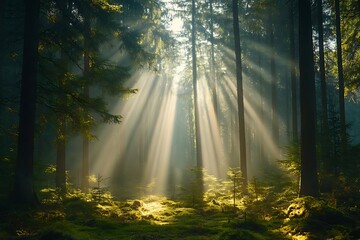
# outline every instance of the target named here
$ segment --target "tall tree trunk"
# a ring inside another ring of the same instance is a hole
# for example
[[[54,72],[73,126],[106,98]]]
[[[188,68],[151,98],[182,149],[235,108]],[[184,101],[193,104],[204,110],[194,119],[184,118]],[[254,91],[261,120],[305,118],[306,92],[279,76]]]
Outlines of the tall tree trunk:
[[[271,110],[272,120],[272,139],[277,150],[279,148],[279,125],[278,116],[277,111],[278,113],[277,92],[277,77],[275,61],[275,54],[274,33],[274,29],[273,16],[271,12],[270,15],[270,24],[269,28],[270,40],[271,52],[270,61],[271,83],[271,90],[272,106]],[[278,151],[277,151],[275,157],[277,160],[280,156]]]
[[[310,0],[299,1],[299,51],[300,83],[300,100],[301,122],[301,163],[300,186],[299,196],[319,196],[318,187],[317,167],[316,158],[316,128],[315,111],[316,113],[315,88],[314,61],[313,56],[312,30],[311,13]]]
[[[57,147],[56,170],[55,183],[61,194],[66,194],[66,138],[67,140],[66,131],[67,126],[66,119],[66,115],[64,112],[58,114],[57,125]],[[67,70],[67,59],[66,54],[64,49],[66,45],[68,28],[68,18],[67,14],[68,8],[68,1],[62,1],[59,6],[60,7],[62,24],[61,28],[62,34],[61,45],[61,52],[60,56],[62,65],[61,68],[62,73],[58,82],[59,87],[65,95],[66,82],[65,78]],[[58,100],[62,108],[66,109],[67,105],[66,94],[65,97],[60,97]]]
[[[264,85],[264,80],[262,76],[263,67],[261,66],[263,65],[261,59],[262,61],[262,55],[260,54],[258,54],[258,64],[257,64],[260,69],[260,75],[259,73],[260,78],[259,80],[260,104],[260,118],[262,126],[265,127],[266,119],[265,121],[264,106],[264,95],[265,89]],[[265,154],[265,143],[263,139],[264,138],[259,138],[259,157],[261,162],[264,167],[267,162],[267,160]]]
[[[35,205],[37,201],[33,186],[33,173],[34,151],[34,138],[35,124],[36,102],[36,89],[38,58],[39,28],[40,0],[35,0],[31,1],[25,1],[25,17],[24,34],[23,57],[22,69],[21,90],[19,116],[19,130],[17,159],[13,193],[13,201],[21,204],[30,205]]]
[[[90,30],[91,32],[90,26],[90,22],[88,16],[84,16],[84,26],[85,30],[84,35],[84,66],[83,73],[85,80],[84,90],[84,95],[85,99],[89,99],[90,95],[89,89],[90,67]],[[84,192],[87,192],[89,187],[89,144],[89,140],[88,136],[84,135],[83,136],[83,147],[82,166],[81,187]]]
[[[297,95],[296,66],[295,61],[296,63],[295,52],[295,46],[294,19],[294,5],[292,0],[289,13],[290,23],[289,31],[290,49],[290,70],[291,76],[290,74],[291,82],[291,88],[292,120],[292,137],[294,142],[298,141],[298,114],[297,108],[298,110]]]
[[[215,59],[214,40],[214,23],[213,4],[213,0],[209,0],[210,10],[210,30],[211,54],[211,59],[210,70],[212,89],[213,99],[213,103],[215,114],[215,115],[218,119],[218,110],[217,91],[217,81],[216,72]]]
[[[192,27],[191,31],[192,53],[192,64],[193,84],[194,100],[193,104],[194,108],[195,132],[195,140],[196,156],[196,160],[197,170],[196,168],[195,173],[197,180],[197,190],[194,194],[195,198],[202,203],[204,190],[203,169],[202,149],[201,142],[199,111],[198,93],[197,68],[196,44],[196,7],[195,0],[192,0],[192,22],[191,20]]]
[[[319,67],[320,77],[321,99],[321,113],[322,111],[321,120],[321,156],[323,164],[329,173],[329,168],[331,168],[329,160],[328,150],[329,146],[329,136],[328,121],[327,98],[327,89],[325,72],[324,49],[323,25],[323,13],[322,0],[317,0],[317,6],[318,28],[318,32],[319,36],[318,40],[319,48]]]
[[[198,94],[197,73],[197,67],[196,46],[196,7],[195,0],[192,0],[192,28],[191,32],[192,46],[192,67],[193,85],[194,97],[194,101],[193,106],[194,104],[195,122],[195,128],[196,150],[196,155],[197,167],[199,168],[203,168],[202,157],[201,141],[200,130],[199,115],[198,98]]]
[[[66,118],[64,114],[63,113],[58,115],[58,122],[57,129],[58,133],[57,138],[57,145],[56,166],[56,173],[55,180],[56,188],[60,189],[61,194],[65,194],[66,192]]]
[[[243,89],[242,66],[241,54],[240,35],[239,27],[238,6],[238,0],[232,0],[233,24],[234,37],[235,51],[236,71],[237,89],[238,115],[239,123],[239,132],[240,154],[240,167],[242,174],[244,188],[247,184],[247,162],[246,153],[245,130],[244,110],[243,93]]]
[[[346,145],[346,125],[345,114],[344,91],[344,78],[343,74],[342,55],[342,40],[340,22],[340,13],[339,0],[335,0],[335,4],[336,24],[336,34],[337,56],[338,73],[339,89],[339,104],[340,126],[340,142],[341,152],[340,156],[341,160],[340,167],[341,168],[344,163],[343,161],[343,157],[345,153]]]

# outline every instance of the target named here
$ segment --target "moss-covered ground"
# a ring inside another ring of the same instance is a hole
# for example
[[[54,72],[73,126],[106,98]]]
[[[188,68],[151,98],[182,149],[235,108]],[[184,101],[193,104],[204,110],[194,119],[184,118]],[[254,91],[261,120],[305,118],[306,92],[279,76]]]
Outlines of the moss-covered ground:
[[[261,199],[247,200],[247,206],[242,208],[237,206],[236,210],[228,203],[217,201],[210,201],[194,206],[183,201],[169,199],[164,197],[152,196],[136,199],[116,201],[109,196],[94,200],[87,195],[79,192],[74,192],[62,198],[53,195],[41,199],[41,204],[34,208],[24,208],[20,209],[8,203],[1,206],[0,225],[0,239],[4,239],[77,240],[89,240],[102,239],[113,240],[117,239],[142,240],[168,239],[209,240],[213,239],[230,240],[240,239],[244,240],[303,239],[338,239],[360,239],[359,210],[356,206],[343,210],[332,207],[330,203],[325,200],[309,198],[278,199],[270,202]]]

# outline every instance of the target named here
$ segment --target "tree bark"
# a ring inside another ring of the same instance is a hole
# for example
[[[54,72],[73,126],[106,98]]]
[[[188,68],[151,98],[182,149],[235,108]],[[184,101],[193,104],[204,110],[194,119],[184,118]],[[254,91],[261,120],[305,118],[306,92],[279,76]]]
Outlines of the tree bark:
[[[272,139],[277,150],[278,149],[279,147],[279,124],[278,117],[277,88],[277,81],[275,59],[275,54],[274,33],[274,26],[272,13],[270,13],[269,29],[270,39],[271,53],[270,60],[271,88],[271,92],[272,106],[271,110],[272,128]],[[277,160],[280,156],[278,150],[275,157]]]
[[[329,161],[328,155],[329,141],[328,117],[327,102],[327,88],[325,72],[324,48],[323,25],[323,13],[322,0],[317,0],[317,6],[318,28],[318,32],[319,36],[318,40],[319,48],[319,68],[320,78],[321,100],[321,110],[322,114],[321,119],[321,154],[322,162],[329,173],[332,164]]]
[[[319,195],[318,188],[317,163],[316,162],[316,125],[315,114],[316,110],[315,91],[315,81],[313,52],[312,33],[311,11],[310,0],[299,1],[299,56],[300,78],[300,101],[301,123],[301,163],[300,186],[299,196],[313,196],[315,197]]]
[[[84,67],[83,74],[85,78],[84,95],[85,99],[89,99],[90,95],[89,88],[90,66],[90,48],[89,44],[90,38],[90,22],[88,16],[84,16],[84,23],[85,27],[84,38]],[[84,135],[83,138],[83,147],[82,166],[81,187],[84,192],[87,192],[89,187],[89,144],[90,146],[88,137]]]
[[[66,115],[64,112],[60,112],[57,117],[57,149],[55,185],[60,191],[62,195],[66,193],[66,140],[67,136],[66,131],[67,126],[66,119]],[[68,18],[67,13],[68,9],[68,5],[67,1],[62,1],[59,6],[61,13],[61,30],[62,34],[60,54],[61,62],[62,66],[60,71],[62,71],[61,75],[58,81],[58,86],[62,91],[65,96],[59,97],[58,101],[62,108],[66,109],[67,105],[67,101],[65,91],[66,85],[65,81],[65,77],[67,70],[67,61],[65,51],[64,49],[66,45],[68,28]]]
[[[340,160],[341,160],[340,165],[340,170],[344,163],[343,160],[343,155],[344,157],[347,142],[346,137],[346,125],[345,114],[344,91],[344,78],[343,74],[342,53],[342,41],[340,21],[341,21],[340,16],[340,11],[339,0],[335,0],[335,4],[336,26],[336,35],[337,57],[338,72],[339,92],[339,106],[340,128],[340,143],[341,147]]]
[[[193,83],[194,101],[193,106],[194,104],[195,122],[195,139],[196,155],[197,167],[199,168],[203,168],[202,157],[201,139],[200,130],[199,115],[198,98],[198,94],[197,73],[197,67],[196,46],[196,9],[195,0],[192,0],[192,28],[191,32],[192,50],[192,69]]]
[[[209,0],[210,10],[210,34],[211,50],[210,48],[211,54],[211,58],[210,71],[212,88],[213,98],[213,103],[215,115],[218,119],[218,110],[217,91],[217,81],[216,72],[215,59],[214,40],[214,24],[213,5],[213,0]]]
[[[298,110],[297,93],[297,89],[296,68],[295,47],[294,19],[294,7],[293,2],[291,2],[290,11],[289,10],[290,25],[289,29],[290,51],[290,68],[291,88],[292,120],[292,137],[294,142],[298,142]]]
[[[35,120],[36,108],[36,87],[37,77],[38,55],[39,31],[40,0],[34,0],[32,1],[25,1],[25,17],[24,34],[23,57],[22,69],[21,90],[19,117],[19,130],[17,159],[14,186],[12,198],[14,202],[26,205],[35,205],[37,202],[37,198],[34,191],[33,184],[34,143]]]
[[[245,188],[247,184],[247,163],[246,152],[245,129],[244,111],[243,92],[243,87],[242,68],[241,49],[240,38],[238,10],[238,0],[232,0],[233,25],[235,52],[236,70],[237,90],[238,116],[239,122],[239,132],[240,154],[240,168],[242,173],[243,185]]]

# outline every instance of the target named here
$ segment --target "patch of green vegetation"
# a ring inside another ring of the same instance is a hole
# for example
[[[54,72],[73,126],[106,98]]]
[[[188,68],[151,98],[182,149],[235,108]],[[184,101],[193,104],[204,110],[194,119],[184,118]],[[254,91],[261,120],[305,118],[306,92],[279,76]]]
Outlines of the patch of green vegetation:
[[[309,197],[302,198],[298,198],[293,201],[286,210],[286,213],[288,217],[286,224],[288,226],[287,233],[293,235],[306,233],[312,239],[351,239],[350,236],[352,229],[354,229],[356,225],[356,221],[339,210],[328,206],[325,201]]]
[[[231,229],[224,232],[219,236],[219,240],[263,240],[268,239],[259,234],[245,229],[241,229],[233,230]]]
[[[141,198],[118,201],[108,192],[104,191],[95,198],[90,194],[76,190],[70,189],[66,196],[60,196],[56,189],[46,188],[40,196],[41,205],[33,209],[20,209],[16,207],[7,209],[0,216],[0,239],[14,239],[45,240],[49,239],[82,240],[113,239],[136,240],[151,239],[219,240],[235,239],[272,240],[290,239],[297,240],[324,239],[360,239],[360,223],[355,216],[360,213],[354,209],[350,211],[343,206],[337,209],[336,204],[329,204],[329,197],[322,200],[308,197],[298,198],[294,197],[294,193],[286,183],[280,188],[271,187],[271,182],[267,182],[262,179],[253,179],[249,184],[247,191],[236,190],[234,195],[233,182],[229,185],[224,184],[223,189],[213,190],[222,182],[213,178],[208,185],[201,204],[190,205],[188,198],[181,198],[176,200],[158,196],[148,196]]]

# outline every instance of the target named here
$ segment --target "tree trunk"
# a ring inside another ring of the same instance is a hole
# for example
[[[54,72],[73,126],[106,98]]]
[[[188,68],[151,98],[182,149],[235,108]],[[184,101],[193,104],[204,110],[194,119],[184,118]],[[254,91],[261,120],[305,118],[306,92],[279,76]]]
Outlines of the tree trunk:
[[[332,165],[329,161],[329,156],[328,152],[329,144],[329,136],[328,121],[327,98],[327,89],[325,72],[324,49],[323,25],[323,13],[322,0],[317,0],[317,6],[318,28],[318,32],[319,36],[318,40],[319,48],[319,69],[320,77],[321,99],[321,114],[322,112],[321,119],[321,159],[324,166],[327,172],[329,173]]]
[[[57,148],[56,171],[56,178],[55,180],[56,186],[60,191],[61,195],[66,193],[66,137],[66,116],[64,112],[58,114],[57,131]],[[61,42],[62,42],[60,58],[63,65],[61,68],[62,73],[58,82],[59,87],[65,95],[65,77],[67,70],[67,61],[65,51],[64,49],[66,44],[67,38],[66,39],[67,33],[68,23],[67,19],[68,19],[67,13],[68,9],[67,1],[64,1],[59,5],[61,13],[62,29],[62,37]],[[66,109],[67,105],[66,94],[65,97],[59,97],[58,101],[62,108]]]
[[[218,119],[218,110],[217,91],[217,82],[215,60],[214,40],[214,24],[213,5],[213,0],[211,0],[209,1],[210,9],[210,32],[211,52],[211,59],[210,70],[212,89],[213,99],[213,103],[215,115]]]
[[[89,140],[87,136],[83,136],[83,147],[82,166],[82,170],[81,183],[81,187],[84,192],[88,192],[89,186],[89,164],[89,144],[90,146]],[[84,91],[86,91],[85,89]]]
[[[85,80],[84,91],[84,95],[85,99],[89,99],[90,94],[89,92],[89,88],[90,66],[90,48],[89,44],[90,38],[90,24],[89,20],[87,16],[85,16],[84,23],[85,28],[84,37],[84,68],[83,73]],[[89,179],[88,181],[89,175],[89,140],[87,136],[83,134],[83,147],[82,166],[81,187],[84,192],[87,192],[89,187]]]
[[[201,141],[200,130],[199,117],[198,96],[197,71],[197,67],[196,46],[196,24],[195,20],[196,14],[196,9],[195,0],[192,0],[192,29],[191,33],[192,45],[192,65],[193,85],[194,97],[194,101],[193,106],[194,104],[195,120],[195,137],[196,141],[195,145],[196,149],[196,155],[197,167],[199,168],[203,168],[202,157]]]
[[[197,187],[198,191],[196,194],[196,198],[202,203],[204,190],[203,169],[202,151],[201,140],[200,126],[199,113],[198,91],[197,76],[197,67],[196,44],[196,7],[195,0],[192,0],[192,19],[191,23],[192,27],[191,31],[192,49],[192,64],[193,84],[194,100],[193,104],[194,108],[195,132],[195,137],[196,159],[196,165],[197,169],[195,171],[197,182]]]
[[[339,89],[339,104],[340,126],[340,141],[341,149],[340,157],[341,161],[340,164],[340,168],[341,170],[343,163],[344,165],[343,156],[344,156],[347,142],[346,137],[346,125],[345,114],[344,91],[344,78],[343,74],[342,55],[342,40],[340,24],[340,13],[339,0],[335,0],[335,4],[336,24],[336,34],[337,56],[338,73]]]
[[[301,122],[301,163],[300,186],[299,196],[319,196],[318,187],[317,167],[316,158],[316,129],[315,110],[316,106],[315,95],[315,83],[313,51],[311,13],[310,0],[299,1],[299,49],[300,85],[300,100]]]
[[[34,138],[35,124],[36,102],[36,89],[38,58],[39,28],[40,0],[34,0],[32,1],[25,1],[25,17],[24,34],[23,57],[22,69],[21,90],[19,116],[19,130],[17,159],[15,177],[13,192],[13,201],[21,204],[30,205],[35,205],[37,201],[33,186],[33,173],[34,151]]]
[[[259,82],[260,102],[259,104],[260,108],[260,118],[262,126],[265,127],[266,119],[265,121],[264,106],[264,97],[265,87],[264,80],[262,76],[263,67],[261,66],[263,65],[261,59],[262,61],[262,55],[260,54],[258,54],[258,64],[257,64],[260,69],[260,75],[259,73],[260,78]],[[265,149],[265,143],[263,138],[259,137],[259,157],[263,167],[267,163],[267,159],[265,155],[266,150]]]
[[[290,11],[289,10],[290,17],[289,15],[290,21],[289,33],[290,47],[290,68],[291,88],[292,120],[292,137],[294,142],[298,141],[298,114],[297,108],[298,110],[297,95],[296,66],[295,61],[296,63],[295,54],[295,46],[294,19],[294,7],[293,2],[291,2]]]
[[[247,183],[247,162],[246,153],[245,130],[244,110],[243,93],[243,89],[242,66],[241,54],[240,35],[239,27],[238,10],[238,0],[232,0],[233,22],[234,39],[235,49],[236,72],[237,88],[237,96],[238,108],[239,130],[240,156],[240,167],[242,174],[243,182],[243,186],[246,187]]]
[[[277,150],[279,148],[279,125],[278,116],[277,111],[278,113],[277,92],[277,81],[275,59],[275,54],[274,33],[274,26],[272,13],[270,13],[270,24],[269,29],[270,39],[271,53],[270,60],[271,82],[271,92],[272,106],[271,110],[272,118],[272,139]],[[278,151],[277,151],[275,157],[277,160],[280,156]]]

